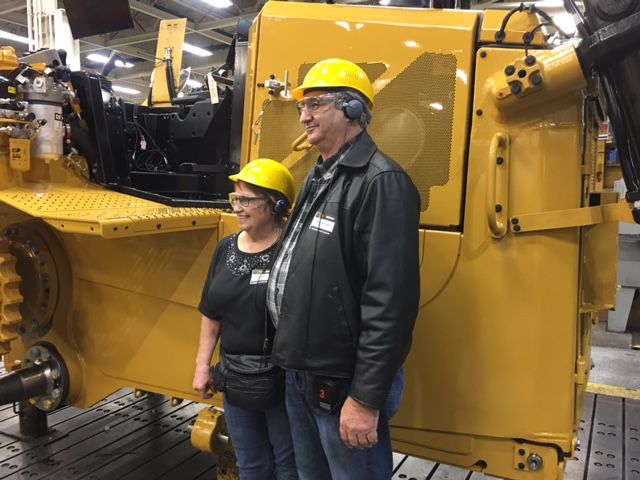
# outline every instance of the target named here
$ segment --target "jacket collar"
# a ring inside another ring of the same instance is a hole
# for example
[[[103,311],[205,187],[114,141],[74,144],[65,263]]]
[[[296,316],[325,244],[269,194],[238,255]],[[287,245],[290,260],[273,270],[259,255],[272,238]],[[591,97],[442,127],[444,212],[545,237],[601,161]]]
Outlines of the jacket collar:
[[[371,158],[377,150],[377,146],[373,141],[366,130],[357,136],[352,146],[344,157],[339,161],[339,166],[344,166],[352,168],[358,168],[366,166],[369,162]]]

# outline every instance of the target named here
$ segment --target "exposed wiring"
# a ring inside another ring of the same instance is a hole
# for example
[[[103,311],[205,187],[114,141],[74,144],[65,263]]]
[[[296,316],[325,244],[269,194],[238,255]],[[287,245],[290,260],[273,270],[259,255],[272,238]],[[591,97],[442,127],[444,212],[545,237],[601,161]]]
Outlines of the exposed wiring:
[[[537,7],[533,4],[525,5],[524,3],[520,3],[520,5],[509,11],[502,21],[500,29],[496,32],[495,36],[496,42],[501,43],[505,40],[506,36],[505,32],[508,22],[515,13],[526,12],[538,14],[541,17],[546,21],[539,24],[530,32],[525,33],[524,41],[526,45],[530,44],[536,31],[544,26],[550,26],[556,29],[559,34],[566,38],[571,38],[571,35],[567,34],[562,28],[558,26],[550,16],[545,12]],[[528,36],[531,39],[527,42]]]

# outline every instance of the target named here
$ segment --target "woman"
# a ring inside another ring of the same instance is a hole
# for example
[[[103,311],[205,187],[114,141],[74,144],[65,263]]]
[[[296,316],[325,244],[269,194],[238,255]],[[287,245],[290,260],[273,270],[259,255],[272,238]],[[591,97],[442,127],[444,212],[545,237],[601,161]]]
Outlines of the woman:
[[[221,368],[215,367],[227,383],[224,399],[225,418],[236,453],[241,480],[297,479],[292,443],[283,395],[278,395],[273,405],[265,409],[263,404],[250,409],[245,406],[252,398],[232,397],[227,375],[232,365],[234,370],[248,371],[251,379],[252,366],[256,366],[255,371],[272,371],[269,357],[274,330],[273,326],[266,316],[266,288],[271,260],[287,214],[294,199],[294,182],[291,173],[278,162],[267,159],[259,159],[248,163],[238,174],[228,177],[235,182],[235,192],[228,196],[238,219],[241,232],[222,239],[217,245],[202,294],[199,310],[202,314],[200,338],[193,387],[203,399],[211,397],[216,391],[209,374],[211,360],[217,341],[221,338]],[[248,381],[249,388],[256,382]]]

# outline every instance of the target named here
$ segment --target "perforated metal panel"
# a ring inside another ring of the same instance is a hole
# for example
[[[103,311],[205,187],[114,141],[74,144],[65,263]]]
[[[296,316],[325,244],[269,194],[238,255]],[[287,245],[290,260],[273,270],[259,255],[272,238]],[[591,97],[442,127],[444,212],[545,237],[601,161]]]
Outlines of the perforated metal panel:
[[[423,213],[429,207],[430,187],[446,184],[449,180],[456,79],[456,57],[451,54],[438,54],[426,52],[419,56],[405,69],[388,83],[375,97],[374,117],[369,131],[381,150],[403,166],[411,176],[421,194]],[[264,113],[261,122],[259,156],[281,161],[291,154],[291,144],[303,131],[293,102],[266,101],[263,107]],[[315,162],[318,153],[312,150],[291,168],[298,185]],[[373,82],[386,71],[385,65],[381,63],[359,63]],[[313,64],[302,64],[299,71],[299,80],[303,79],[305,74]]]
[[[381,150],[403,166],[410,175],[420,192],[422,201],[421,210],[426,211],[429,205],[430,187],[440,185],[445,185],[449,179],[455,93],[456,71],[456,57],[451,54],[438,54],[425,52],[421,55],[375,96],[376,105],[373,122],[368,130]]]

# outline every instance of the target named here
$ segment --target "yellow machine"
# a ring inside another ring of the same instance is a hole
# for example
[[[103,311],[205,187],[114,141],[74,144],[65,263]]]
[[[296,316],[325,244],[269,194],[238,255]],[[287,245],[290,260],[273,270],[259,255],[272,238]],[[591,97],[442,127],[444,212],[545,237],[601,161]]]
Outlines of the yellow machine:
[[[246,65],[242,54],[235,57],[235,80],[244,79],[246,86],[232,98],[208,95],[187,106],[174,98],[165,110],[140,109],[114,98],[105,79],[75,72],[62,83],[49,68],[27,70],[0,118],[0,204],[0,343],[7,367],[29,387],[19,399],[15,392],[0,393],[0,402],[29,398],[40,410],[49,411],[64,403],[85,408],[122,386],[197,401],[191,386],[199,327],[196,305],[216,241],[237,229],[234,216],[224,211],[225,175],[252,159],[265,156],[285,163],[300,183],[318,156],[306,143],[290,91],[317,60],[339,56],[360,64],[373,82],[376,104],[370,131],[378,146],[407,169],[421,193],[421,298],[413,346],[405,368],[407,385],[401,409],[392,422],[394,450],[511,479],[559,479],[572,456],[589,369],[591,328],[598,312],[614,304],[617,220],[631,218],[629,206],[603,190],[595,143],[605,97],[619,143],[625,137],[631,153],[625,158],[628,199],[637,217],[637,138],[622,131],[634,117],[611,84],[626,81],[617,64],[604,64],[605,53],[628,48],[640,22],[607,26],[587,17],[585,33],[608,28],[609,37],[588,34],[581,50],[569,43],[549,50],[534,8],[486,12],[269,2],[251,26]],[[219,448],[220,412],[206,409],[194,427],[194,443],[204,451]],[[220,148],[215,132],[232,133],[241,116],[241,142]],[[0,68],[6,75],[24,68],[9,50],[1,51]],[[204,144],[187,143],[191,133],[215,144],[201,161],[192,159]],[[56,97],[48,112],[38,111],[39,99]],[[229,84],[219,73],[212,75],[221,91]],[[603,84],[589,77],[594,68]]]

